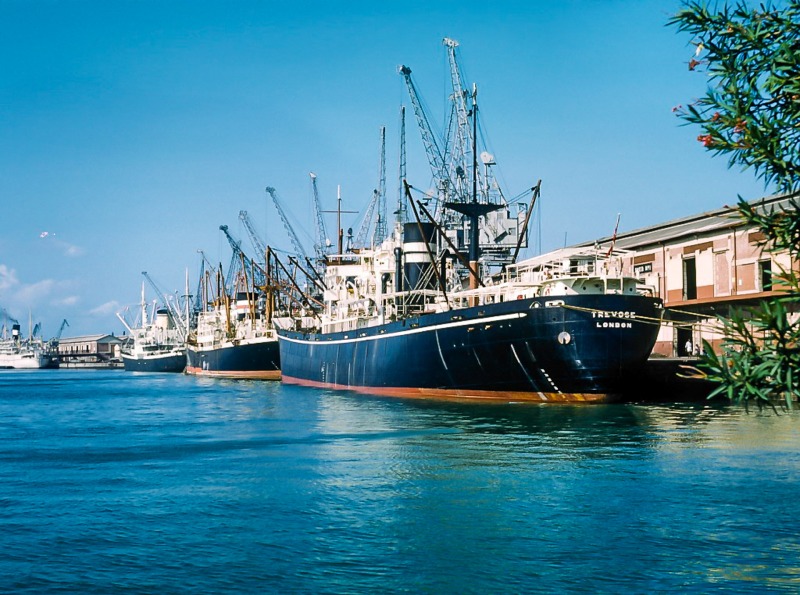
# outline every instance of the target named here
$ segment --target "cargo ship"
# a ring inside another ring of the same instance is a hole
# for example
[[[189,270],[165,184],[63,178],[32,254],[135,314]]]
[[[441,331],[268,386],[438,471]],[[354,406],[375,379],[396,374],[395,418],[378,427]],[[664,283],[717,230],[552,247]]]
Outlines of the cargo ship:
[[[651,290],[634,278],[620,276],[605,268],[608,260],[597,254],[561,254],[548,261],[536,259],[508,267],[503,276],[479,288],[444,293],[431,285],[410,291],[399,279],[397,288],[390,288],[397,278],[394,242],[387,242],[382,249],[334,257],[327,268],[325,309],[318,317],[277,318],[283,382],[318,387],[352,390],[377,395],[483,401],[526,402],[612,402],[621,398],[626,376],[644,366],[656,340],[663,307]],[[431,270],[401,259],[402,279],[413,278],[411,267],[423,274]],[[401,254],[414,254],[407,241]],[[410,223],[405,229],[407,235],[416,235]]]
[[[187,339],[187,374],[199,376],[280,380],[279,353],[276,335],[272,326],[271,315],[274,308],[274,298],[266,261],[258,263],[242,251],[241,242],[234,239],[229,232],[227,225],[219,225],[232,249],[232,258],[226,280],[222,273],[222,266],[215,267],[203,257],[196,298],[194,322]],[[240,215],[254,242],[260,258],[269,258],[269,253],[243,210]]]
[[[220,300],[211,308],[198,313],[196,327],[190,335],[187,345],[187,374],[202,376],[277,380],[281,377],[278,342],[265,308],[265,298],[255,299],[252,293],[238,292],[231,304],[226,300]]]
[[[123,346],[120,353],[125,371],[142,372],[163,372],[178,373],[183,372],[186,365],[186,351],[185,344],[186,336],[185,323],[182,317],[170,307],[165,297],[161,296],[161,305],[149,316],[145,295],[144,282],[141,294],[140,313],[137,323],[129,323],[119,311],[117,316],[125,328],[130,339],[128,344]]]
[[[368,246],[349,239],[345,247],[340,229],[337,253],[324,258],[318,308],[301,308],[276,317],[283,382],[396,397],[515,402],[610,402],[620,399],[626,375],[644,365],[655,343],[664,306],[653,290],[635,278],[622,275],[619,254],[612,245],[585,251],[560,251],[550,255],[518,261],[519,250],[527,245],[527,229],[541,184],[534,185],[527,209],[506,200],[492,172],[496,161],[488,151],[479,151],[477,88],[463,89],[454,40],[445,39],[453,83],[453,139],[438,139],[430,127],[408,67],[399,68],[407,84],[433,174],[435,191],[415,200],[407,181],[392,232],[384,237],[378,225]]]

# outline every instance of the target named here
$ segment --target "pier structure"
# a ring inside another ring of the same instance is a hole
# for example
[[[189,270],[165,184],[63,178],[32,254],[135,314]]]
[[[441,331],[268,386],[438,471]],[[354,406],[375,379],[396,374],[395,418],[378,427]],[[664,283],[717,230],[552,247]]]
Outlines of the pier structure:
[[[60,368],[107,368],[122,367],[120,356],[121,348],[129,338],[105,334],[94,334],[60,339],[57,346],[59,363]]]
[[[656,289],[665,306],[665,317],[653,353],[654,357],[680,358],[698,356],[704,339],[715,348],[720,346],[723,338],[717,322],[717,315],[728,316],[734,308],[757,306],[761,300],[773,298],[781,293],[781,287],[772,276],[782,270],[800,272],[800,264],[786,250],[777,251],[764,244],[765,237],[761,231],[745,224],[735,207],[726,206],[719,209],[682,218],[581,244],[575,247],[597,247],[600,251],[614,246],[614,260],[610,265],[619,267],[623,275],[635,276]],[[789,195],[775,195],[752,202],[767,212],[784,210],[793,199],[798,200],[800,193]],[[790,314],[796,318],[800,314],[796,311]]]

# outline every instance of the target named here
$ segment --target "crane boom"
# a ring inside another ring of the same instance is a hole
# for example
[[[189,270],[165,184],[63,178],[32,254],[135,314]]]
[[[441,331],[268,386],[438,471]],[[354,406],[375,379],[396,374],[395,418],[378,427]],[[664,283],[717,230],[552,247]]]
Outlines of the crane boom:
[[[265,190],[270,195],[283,224],[286,230],[295,251],[297,255],[307,258],[307,255],[301,243],[289,221],[282,207],[275,188],[268,186]]]
[[[266,246],[258,235],[248,215],[247,211],[242,210],[239,214],[239,217],[246,229],[253,245],[258,255],[258,264],[263,265],[266,261]],[[265,284],[265,276],[261,265],[253,272],[253,280],[254,286]],[[240,265],[246,255],[240,251]]]
[[[387,237],[386,212],[386,141],[385,137],[386,130],[384,125],[381,129],[380,138],[381,138],[380,147],[379,180],[378,191],[377,218],[375,226],[375,245],[379,244]]]
[[[241,241],[238,241],[233,238],[229,231],[229,227],[226,225],[220,225],[219,228],[223,233],[236,256],[238,257],[241,252]]]
[[[57,334],[55,338],[57,342],[61,338],[63,331],[65,327],[69,326],[68,320],[64,319],[63,320]]]
[[[379,180],[378,189],[373,190],[373,196],[365,212],[365,214],[355,239],[355,245],[361,247],[366,247],[367,243],[367,238],[376,210],[377,212],[373,236],[373,243],[378,244],[383,241],[387,234],[385,219],[385,188],[386,184],[385,165],[385,127],[381,127],[380,134],[380,147]]]
[[[424,109],[419,95],[411,77],[411,69],[406,66],[399,66],[399,72],[404,78],[420,131],[423,143],[433,175],[443,199],[446,198],[449,178],[446,164],[441,150]]]
[[[402,65],[399,70],[406,82],[434,179],[437,183],[438,202],[434,211],[435,221],[456,238],[459,230],[470,230],[459,243],[458,250],[465,250],[473,242],[483,250],[483,262],[489,265],[514,263],[514,253],[527,244],[527,226],[523,223],[529,214],[523,215],[521,205],[509,205],[493,173],[496,162],[493,155],[478,148],[484,137],[479,136],[477,86],[473,84],[471,90],[466,89],[459,62],[459,42],[445,37],[443,43],[447,53],[451,91],[449,98],[450,110],[446,133],[438,136],[434,134],[419,95],[411,78],[411,69]],[[457,207],[473,200],[496,207],[479,217],[474,226],[463,210]],[[473,236],[473,226],[479,233]],[[400,204],[397,212],[403,212]]]
[[[63,332],[65,327],[69,326],[68,320],[63,319],[58,331],[56,335],[47,342],[52,347],[57,347],[60,341]],[[118,318],[119,316],[118,312],[117,314]]]
[[[117,311],[116,315],[125,328],[129,336],[133,335],[134,331],[133,330],[129,324],[122,315],[118,312]]]
[[[226,291],[231,291],[233,286],[233,280],[238,269],[240,261],[240,254],[242,254],[241,246],[241,242],[234,239],[230,233],[227,225],[220,225],[219,228],[225,236],[232,250],[232,254],[226,277]]]
[[[177,324],[179,330],[185,338],[187,331],[187,323],[183,318],[182,313],[177,310],[174,305],[163,293],[146,271],[143,271],[142,274],[155,292],[159,299],[169,311]]]
[[[312,171],[309,175],[311,180],[313,203],[316,221],[316,232],[314,249],[317,260],[321,262],[325,259],[328,249],[331,244],[325,228],[316,180],[317,176]]]
[[[239,213],[239,217],[247,231],[254,249],[255,249],[259,260],[265,257],[266,251],[266,247],[265,245],[257,233],[246,210],[241,210]]]
[[[207,258],[203,250],[199,249],[196,251],[201,254],[201,260],[198,278],[198,283],[193,308],[195,313],[199,312],[203,310],[203,288],[205,280],[206,270],[206,264],[208,264],[209,270],[213,271],[214,267]]]
[[[400,117],[400,137],[399,158],[398,179],[399,183],[398,192],[398,200],[396,217],[396,221],[401,224],[405,223],[407,219],[407,203],[405,198],[404,185],[403,183],[406,178],[406,151],[405,128],[405,106],[401,106]]]
[[[202,263],[201,264],[201,272],[205,265],[210,272],[213,273],[215,272],[215,268],[202,249],[198,249],[197,252],[201,254]]]
[[[452,96],[453,106],[456,118],[456,125],[453,131],[452,154],[452,166],[454,170],[456,183],[460,186],[458,190],[463,199],[469,193],[466,189],[467,172],[473,169],[473,160],[469,158],[475,149],[475,141],[470,123],[470,116],[474,107],[467,104],[467,98],[474,98],[465,88],[463,82],[456,54],[458,42],[449,38],[444,38],[443,43],[447,49],[453,95]],[[476,169],[475,174],[481,175]]]
[[[379,192],[377,189],[373,191],[373,196],[368,205],[363,219],[355,238],[354,243],[355,247],[367,247],[367,237],[374,213],[379,200]]]

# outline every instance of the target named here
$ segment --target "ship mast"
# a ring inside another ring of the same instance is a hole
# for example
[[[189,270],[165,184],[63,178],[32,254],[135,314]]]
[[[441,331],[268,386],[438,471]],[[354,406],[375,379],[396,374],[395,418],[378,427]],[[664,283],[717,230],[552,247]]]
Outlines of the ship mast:
[[[141,297],[142,323],[142,327],[147,327],[147,305],[145,299],[145,284],[143,280],[142,284]]]
[[[478,177],[477,154],[477,115],[478,111],[477,96],[477,84],[473,83],[472,102],[473,145],[472,150],[473,157],[472,172],[473,174],[472,201],[477,203],[477,187]]]
[[[481,254],[479,243],[479,218],[491,212],[502,208],[501,204],[479,203],[477,199],[477,151],[476,143],[477,135],[473,133],[473,180],[472,197],[470,202],[446,202],[445,206],[466,216],[470,224],[469,245],[469,265],[470,289],[476,289],[480,286],[479,273],[479,266],[478,262]],[[473,119],[473,131],[477,130],[477,115],[478,111],[477,100],[477,85],[473,85],[471,114]]]
[[[343,231],[341,225],[341,205],[342,201],[341,194],[341,186],[337,184],[337,244],[338,254],[341,255],[343,254]]]

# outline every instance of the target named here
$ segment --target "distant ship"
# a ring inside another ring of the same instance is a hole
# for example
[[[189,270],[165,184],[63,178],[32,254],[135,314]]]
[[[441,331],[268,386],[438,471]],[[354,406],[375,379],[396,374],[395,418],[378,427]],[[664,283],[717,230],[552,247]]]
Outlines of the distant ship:
[[[527,226],[540,186],[534,187],[529,208],[515,214],[493,175],[494,157],[478,150],[477,89],[464,89],[455,55],[456,42],[446,39],[453,87],[454,139],[436,141],[406,67],[399,69],[407,82],[433,173],[435,190],[416,202],[402,175],[405,191],[393,230],[387,233],[379,215],[371,241],[343,247],[341,229],[337,254],[327,255],[320,266],[320,309],[296,308],[274,319],[278,332],[283,383],[410,398],[441,398],[482,402],[608,402],[620,399],[626,376],[645,364],[656,340],[663,308],[654,291],[635,278],[622,275],[614,248],[564,253],[517,262],[518,250],[527,244]],[[310,305],[312,295],[296,301]],[[410,205],[414,216],[403,216]]]
[[[120,353],[125,371],[148,372],[183,372],[186,365],[185,328],[183,319],[172,310],[167,303],[156,309],[154,315],[149,317],[143,284],[142,288],[141,309],[139,324],[129,324],[121,314],[116,314],[128,332],[131,342],[122,348]]]
[[[277,336],[272,324],[272,314],[275,300],[264,262],[258,263],[246,256],[237,241],[231,236],[226,225],[220,227],[234,251],[227,276],[230,281],[227,287],[221,269],[209,265],[211,270],[206,273],[204,256],[195,305],[195,322],[187,339],[187,362],[186,373],[199,376],[279,380],[281,375]],[[240,213],[256,244],[258,253],[266,258],[267,250],[246,217],[246,212]],[[210,283],[212,269],[217,283]]]
[[[265,308],[265,299],[256,300],[252,293],[238,292],[233,303],[223,298],[206,310],[198,313],[196,327],[190,336],[187,345],[187,362],[186,373],[201,376],[274,380],[281,379],[278,340]]]
[[[11,329],[11,336],[0,339],[0,368],[11,369],[37,369],[58,367],[58,360],[53,355],[48,344],[39,339],[32,337],[25,339],[21,337],[19,323],[13,323]]]

